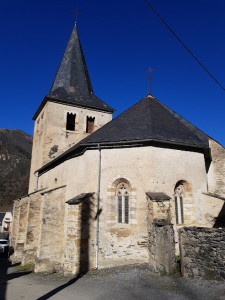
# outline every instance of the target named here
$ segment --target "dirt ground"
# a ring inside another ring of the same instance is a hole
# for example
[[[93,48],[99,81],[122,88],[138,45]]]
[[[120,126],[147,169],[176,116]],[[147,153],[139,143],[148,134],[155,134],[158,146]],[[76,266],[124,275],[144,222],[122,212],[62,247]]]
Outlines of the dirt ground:
[[[65,278],[59,274],[45,275],[34,274],[27,268],[11,265],[7,258],[0,257],[0,300],[17,300],[21,299],[32,300],[57,299],[55,300],[86,299],[113,299],[117,300],[124,299],[150,299],[159,300],[170,299],[177,300],[189,299],[220,300],[225,299],[225,282],[212,281],[177,278],[170,276],[157,276],[150,271],[147,265],[135,265],[94,271],[71,279]]]

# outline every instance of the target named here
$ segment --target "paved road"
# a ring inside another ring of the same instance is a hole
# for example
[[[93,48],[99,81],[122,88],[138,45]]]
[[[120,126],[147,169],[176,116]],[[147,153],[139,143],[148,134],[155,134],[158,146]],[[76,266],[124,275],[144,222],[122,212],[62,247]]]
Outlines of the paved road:
[[[140,265],[108,269],[91,272],[78,278],[70,279],[66,279],[57,274],[49,275],[38,275],[11,265],[6,258],[0,258],[0,300],[18,300],[22,299],[29,300],[43,300],[47,299],[64,300],[108,299],[116,300],[125,299],[148,299],[161,300],[168,299],[177,300],[195,299],[214,300],[225,299],[225,282],[221,282],[198,280],[188,280],[181,278],[175,278],[167,276],[159,277],[151,273],[146,265]]]

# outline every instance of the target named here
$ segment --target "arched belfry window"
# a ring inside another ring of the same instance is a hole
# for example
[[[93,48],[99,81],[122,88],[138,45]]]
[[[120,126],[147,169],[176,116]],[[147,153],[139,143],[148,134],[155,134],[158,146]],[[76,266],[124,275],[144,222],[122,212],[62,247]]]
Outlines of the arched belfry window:
[[[118,209],[118,223],[124,223],[128,224],[129,222],[129,194],[127,185],[124,183],[120,183],[117,187],[117,191]]]
[[[184,205],[185,189],[185,185],[188,183],[182,180],[177,183],[175,187],[175,208],[176,220],[176,224],[184,224]]]
[[[75,122],[76,114],[70,113],[68,111],[67,115],[66,126],[66,130],[73,131],[75,131]]]
[[[86,133],[93,133],[94,131],[94,127],[95,117],[91,117],[87,116],[86,123]]]

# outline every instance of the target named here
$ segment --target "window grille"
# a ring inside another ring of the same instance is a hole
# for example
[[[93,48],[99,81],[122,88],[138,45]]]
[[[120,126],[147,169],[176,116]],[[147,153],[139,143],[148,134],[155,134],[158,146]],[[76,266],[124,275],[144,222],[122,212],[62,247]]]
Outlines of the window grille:
[[[127,192],[126,191],[125,200],[125,223],[128,224],[129,222],[129,196]]]
[[[184,217],[183,206],[183,198],[181,195],[180,200],[180,204],[181,218],[181,222],[183,225],[184,221]]]
[[[175,210],[176,220],[176,224],[180,223],[179,222],[178,217],[178,207],[177,200],[177,196],[175,196]]]
[[[118,223],[122,223],[122,195],[119,191],[118,196]]]

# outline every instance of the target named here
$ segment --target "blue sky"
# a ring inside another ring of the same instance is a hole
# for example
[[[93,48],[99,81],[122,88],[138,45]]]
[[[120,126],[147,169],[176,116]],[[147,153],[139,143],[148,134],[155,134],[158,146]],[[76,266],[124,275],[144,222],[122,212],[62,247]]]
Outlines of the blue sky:
[[[13,1],[2,0],[0,4],[0,58],[1,62],[0,81],[1,91],[0,128],[16,128],[33,135],[33,124],[32,117],[45,96],[49,91],[72,30],[74,23],[75,16],[72,10],[77,7],[80,12],[78,23],[78,29],[88,68],[95,94],[117,110],[115,116],[131,106],[149,93],[148,68],[153,68],[152,94],[159,100],[225,146],[225,93],[193,59],[180,45],[167,29],[153,13],[144,0],[85,1],[79,0],[75,1],[65,0]],[[225,16],[225,0],[150,0],[151,4],[169,24],[176,33],[224,87],[225,84]]]

